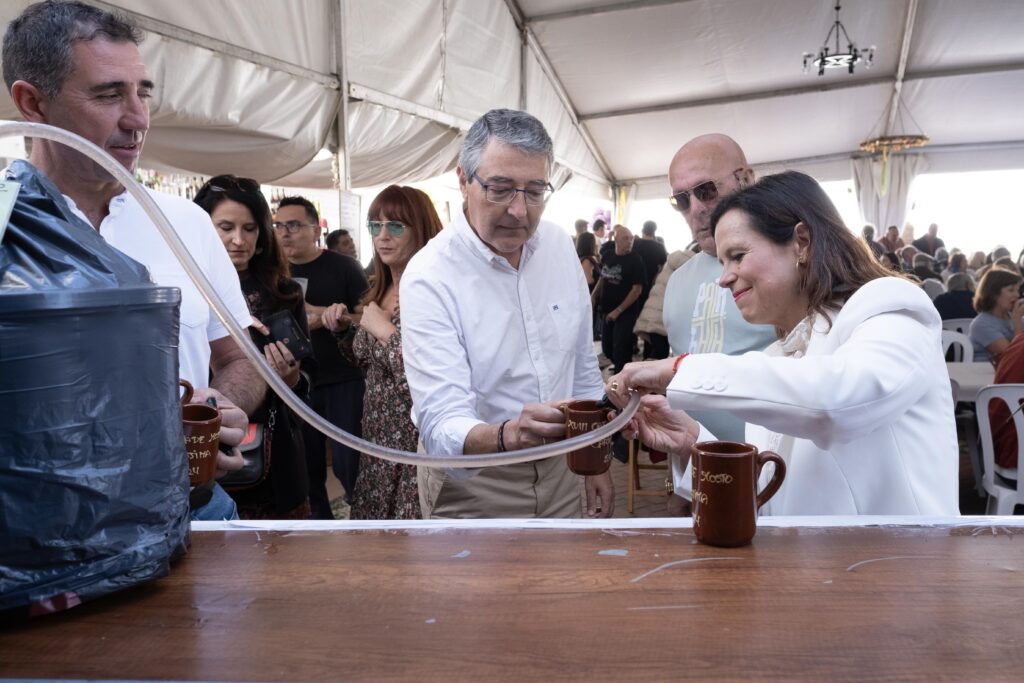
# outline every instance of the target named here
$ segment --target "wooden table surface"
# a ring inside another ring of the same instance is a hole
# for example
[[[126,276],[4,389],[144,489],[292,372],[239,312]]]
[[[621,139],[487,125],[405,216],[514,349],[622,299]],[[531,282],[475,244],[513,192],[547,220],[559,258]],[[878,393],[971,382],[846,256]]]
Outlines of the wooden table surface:
[[[1022,680],[1024,673],[1024,531],[1020,518],[985,518],[924,526],[794,527],[764,519],[752,546],[724,550],[696,544],[686,520],[648,520],[659,526],[604,528],[596,520],[568,528],[483,528],[454,524],[359,530],[338,522],[330,529],[195,531],[191,552],[163,580],[0,632],[0,677],[214,680],[676,680],[685,678],[855,680]]]

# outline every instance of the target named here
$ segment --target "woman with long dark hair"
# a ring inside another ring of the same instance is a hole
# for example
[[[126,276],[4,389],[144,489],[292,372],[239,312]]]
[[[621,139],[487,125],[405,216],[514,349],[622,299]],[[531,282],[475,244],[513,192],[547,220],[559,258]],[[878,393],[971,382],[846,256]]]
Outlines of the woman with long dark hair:
[[[288,265],[272,233],[270,208],[256,180],[221,174],[211,179],[196,193],[195,202],[208,212],[236,270],[252,316],[259,322],[279,311],[290,310],[301,331],[308,336],[302,289],[289,275]],[[251,422],[264,425],[264,438],[269,440],[270,463],[263,480],[246,488],[228,489],[238,505],[241,518],[291,518],[304,519],[309,517],[308,489],[309,485],[301,432],[298,420],[276,394],[269,391],[266,398],[258,411],[249,417]],[[298,363],[281,341],[271,343],[260,333],[251,331],[254,341],[275,370],[294,392],[305,399],[309,391],[309,375],[316,369],[312,356]]]
[[[896,276],[875,260],[844,224],[827,196],[814,179],[797,171],[771,176],[721,201],[710,220],[723,270],[719,285],[729,289],[747,322],[775,325],[779,339],[764,351],[740,355],[696,354],[627,366],[607,384],[610,398],[624,406],[630,391],[654,394],[644,396],[634,425],[647,445],[686,458],[693,443],[714,438],[682,410],[725,410],[747,420],[746,441],[781,455],[788,465],[784,483],[766,508],[772,515],[883,514],[958,515],[958,451],[949,381],[941,348],[941,320],[926,293],[903,277]],[[674,464],[677,492],[688,493],[678,456]]]
[[[416,451],[419,434],[411,419],[412,400],[405,374],[402,352],[399,306],[399,283],[409,261],[442,227],[429,196],[416,188],[391,185],[378,194],[369,207],[367,225],[374,247],[372,286],[363,299],[360,321],[354,327],[349,313],[343,304],[332,305],[324,314],[324,325],[332,330],[355,330],[351,343],[354,356],[366,373],[366,389],[362,422],[363,438],[380,445],[410,451]],[[364,457],[356,483],[351,512],[351,519],[415,519],[421,517],[416,466],[393,463],[378,458]]]

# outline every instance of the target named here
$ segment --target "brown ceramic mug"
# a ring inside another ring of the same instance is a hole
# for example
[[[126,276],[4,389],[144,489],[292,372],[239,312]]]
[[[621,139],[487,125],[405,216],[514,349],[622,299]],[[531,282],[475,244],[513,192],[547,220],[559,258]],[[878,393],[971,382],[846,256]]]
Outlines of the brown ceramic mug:
[[[777,454],[767,451],[759,453],[755,446],[743,443],[723,441],[695,443],[691,448],[693,485],[693,526],[696,537],[700,542],[714,546],[733,547],[749,544],[755,535],[757,512],[777,491],[784,479],[786,470],[785,463]],[[770,461],[775,464],[773,476],[763,491],[757,492],[758,479],[764,464]]]
[[[204,484],[214,478],[219,444],[219,434],[221,423],[220,410],[205,404],[192,404],[187,402],[193,397],[193,387],[185,379],[179,382],[186,389],[182,398],[182,410],[183,432],[188,457],[190,486],[196,486]]]
[[[567,438],[588,433],[607,424],[610,409],[593,400],[578,400],[566,403],[562,408],[565,418]],[[568,468],[576,474],[587,476],[603,474],[609,469],[612,455],[611,439],[607,438],[583,448],[572,451],[567,454]]]

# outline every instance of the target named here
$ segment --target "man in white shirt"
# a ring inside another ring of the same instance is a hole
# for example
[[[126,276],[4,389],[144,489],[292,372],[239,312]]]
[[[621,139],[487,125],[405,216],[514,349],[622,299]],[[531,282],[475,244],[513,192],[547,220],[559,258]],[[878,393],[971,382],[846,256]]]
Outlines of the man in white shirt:
[[[479,119],[468,132],[457,170],[464,203],[449,225],[410,260],[400,286],[405,368],[414,404],[413,415],[426,450],[433,454],[488,453],[529,447],[565,437],[564,416],[558,405],[568,398],[598,398],[603,394],[602,380],[593,349],[589,292],[570,238],[558,226],[540,220],[551,187],[548,181],[553,159],[552,142],[540,121],[523,111],[492,110]],[[540,461],[468,471],[420,468],[420,495],[425,517],[580,517],[580,479],[569,471],[563,455]],[[611,517],[615,496],[609,474],[586,478],[587,516]]]
[[[149,101],[154,85],[148,76],[138,46],[142,36],[133,25],[105,11],[77,2],[33,4],[8,26],[3,48],[3,72],[13,101],[26,121],[48,124],[74,132],[106,150],[129,171],[134,172],[149,126]],[[137,201],[127,193],[123,186],[91,159],[60,143],[35,138],[29,161],[47,176],[65,196],[72,211],[95,228],[110,244],[146,266],[156,284],[179,287],[182,293],[179,344],[180,374],[196,388],[194,403],[216,397],[224,415],[221,441],[232,446],[241,441],[247,414],[259,407],[267,387],[201,296]],[[240,325],[246,328],[252,322],[235,271],[207,215],[201,208],[182,198],[150,192]],[[234,504],[218,486],[198,519],[234,517]],[[221,471],[240,468],[243,462],[237,448],[232,456],[219,454],[218,465]]]

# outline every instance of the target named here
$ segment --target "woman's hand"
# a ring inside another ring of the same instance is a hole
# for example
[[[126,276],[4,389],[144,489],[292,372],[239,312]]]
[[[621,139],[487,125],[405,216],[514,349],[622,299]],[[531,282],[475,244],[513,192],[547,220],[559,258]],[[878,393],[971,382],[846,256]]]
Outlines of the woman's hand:
[[[264,355],[267,361],[291,389],[298,383],[300,370],[299,365],[292,354],[283,342],[278,341],[269,343],[263,349]]]
[[[664,394],[673,376],[673,369],[677,358],[672,357],[662,360],[631,363],[626,364],[620,373],[611,377],[606,387],[606,392],[610,400],[621,409],[628,402],[630,393],[635,392],[643,394]]]
[[[397,329],[392,323],[388,314],[375,302],[370,301],[363,309],[360,323],[363,328],[375,338],[382,342],[386,342]]]
[[[341,303],[336,303],[328,307],[323,311],[322,320],[324,327],[334,333],[343,332],[352,324],[352,319],[350,314],[346,305]]]
[[[700,433],[700,425],[683,411],[672,410],[666,397],[657,395],[642,396],[637,413],[623,432],[627,438],[634,438],[638,435],[641,441],[651,449],[670,453],[687,454]]]
[[[1010,314],[1010,319],[1015,333],[1022,331],[1022,318],[1024,318],[1024,298],[1019,298],[1014,304]]]

